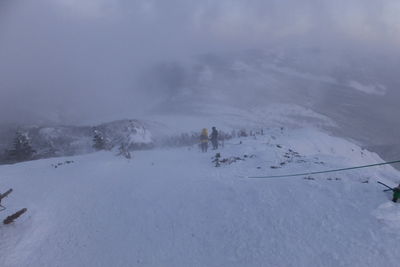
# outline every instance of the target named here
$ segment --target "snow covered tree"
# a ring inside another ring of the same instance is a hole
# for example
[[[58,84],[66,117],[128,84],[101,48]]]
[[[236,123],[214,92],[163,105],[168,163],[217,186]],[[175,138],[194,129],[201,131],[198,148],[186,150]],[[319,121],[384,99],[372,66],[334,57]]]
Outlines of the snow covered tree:
[[[7,158],[8,160],[14,162],[26,161],[32,159],[34,154],[37,152],[31,147],[30,141],[27,135],[20,132],[17,132],[13,143],[13,148],[7,151],[6,150]]]
[[[132,157],[132,156],[129,150],[127,145],[123,143],[122,143],[119,148],[118,156],[122,156],[126,158],[127,159],[131,159]]]
[[[100,131],[96,130],[94,130],[93,145],[94,148],[99,151],[107,149],[107,146],[106,141],[103,135]]]

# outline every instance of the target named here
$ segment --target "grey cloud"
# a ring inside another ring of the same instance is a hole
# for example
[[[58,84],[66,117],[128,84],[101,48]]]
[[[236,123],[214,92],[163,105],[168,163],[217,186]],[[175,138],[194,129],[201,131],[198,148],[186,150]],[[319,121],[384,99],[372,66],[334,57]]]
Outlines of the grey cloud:
[[[246,1],[232,0],[206,1],[184,0],[33,0],[3,0],[0,5],[0,121],[37,121],[46,120],[72,123],[132,116],[149,106],[149,94],[137,80],[139,73],[159,61],[183,61],[192,56],[203,53],[268,47],[272,45],[294,50],[301,46],[319,46],[331,50],[343,50],[360,47],[369,51],[391,51],[398,46],[400,33],[399,22],[395,10],[400,11],[400,7],[395,0],[374,1],[370,0],[334,1],[322,0],[250,0]],[[150,95],[156,98],[157,90]]]

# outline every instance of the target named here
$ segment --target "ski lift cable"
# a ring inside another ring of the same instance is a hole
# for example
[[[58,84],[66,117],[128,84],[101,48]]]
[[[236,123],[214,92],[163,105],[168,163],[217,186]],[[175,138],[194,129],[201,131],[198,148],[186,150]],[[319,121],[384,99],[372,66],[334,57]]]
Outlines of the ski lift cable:
[[[279,175],[263,176],[249,176],[246,178],[255,179],[261,179],[280,178],[291,177],[302,176],[318,174],[328,173],[345,171],[357,169],[368,168],[385,165],[400,163],[400,160],[396,160],[398,161],[393,161],[380,163],[367,165],[344,168],[321,171],[311,172],[292,174]]]

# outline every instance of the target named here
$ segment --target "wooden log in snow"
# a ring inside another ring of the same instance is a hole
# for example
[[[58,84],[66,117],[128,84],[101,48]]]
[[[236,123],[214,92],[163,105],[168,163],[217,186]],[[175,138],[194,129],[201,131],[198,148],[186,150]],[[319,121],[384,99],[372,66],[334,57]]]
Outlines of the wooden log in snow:
[[[1,204],[1,200],[9,195],[13,190],[14,189],[9,189],[9,190],[2,194],[0,194],[0,202]]]
[[[27,211],[27,209],[25,208],[23,209],[22,209],[12,215],[8,216],[3,222],[5,224],[9,224],[11,223]]]

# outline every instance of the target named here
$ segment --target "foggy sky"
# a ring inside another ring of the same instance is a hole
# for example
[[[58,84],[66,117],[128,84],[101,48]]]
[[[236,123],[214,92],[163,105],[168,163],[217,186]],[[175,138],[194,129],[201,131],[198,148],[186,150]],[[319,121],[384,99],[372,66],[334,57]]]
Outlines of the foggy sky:
[[[182,0],[0,0],[0,122],[35,122],[48,121],[70,123],[97,121],[135,116],[141,110],[148,106],[146,91],[135,82],[138,74],[144,69],[159,61],[170,60],[183,60],[198,54],[210,52],[235,51],[281,45],[290,48],[317,46],[333,50],[363,48],[381,53],[394,53],[400,44],[400,1],[394,0]]]

